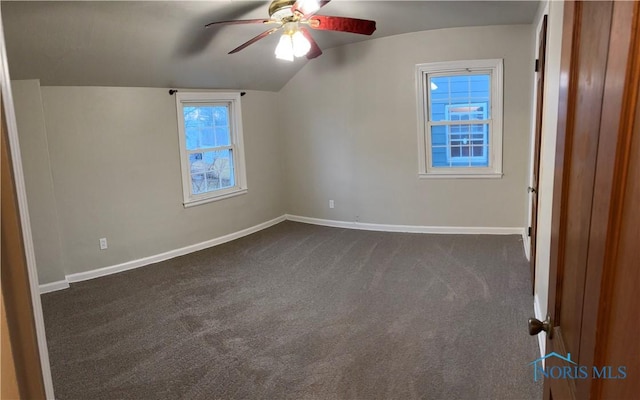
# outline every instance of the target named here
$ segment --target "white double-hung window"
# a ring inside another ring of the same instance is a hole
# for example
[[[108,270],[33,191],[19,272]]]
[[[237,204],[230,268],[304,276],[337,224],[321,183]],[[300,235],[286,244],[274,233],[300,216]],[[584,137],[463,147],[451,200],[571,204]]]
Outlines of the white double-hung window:
[[[176,99],[180,142],[184,203],[185,207],[201,204],[245,193],[247,192],[242,131],[242,120],[239,93],[206,92],[189,93],[177,92]]]
[[[502,104],[503,88],[501,59],[443,62],[416,65],[417,103],[418,109],[419,177],[453,178],[458,177],[502,177]]]

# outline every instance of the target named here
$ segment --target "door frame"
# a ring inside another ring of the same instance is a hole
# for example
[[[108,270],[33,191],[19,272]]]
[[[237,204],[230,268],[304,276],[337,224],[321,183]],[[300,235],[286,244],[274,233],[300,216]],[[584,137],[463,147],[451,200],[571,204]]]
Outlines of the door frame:
[[[542,135],[544,116],[545,79],[548,33],[548,13],[544,13],[540,22],[537,37],[537,52],[536,57],[534,101],[535,105],[533,117],[534,125],[532,149],[531,182],[528,190],[529,194],[530,213],[529,217],[529,257],[531,277],[532,294],[535,294],[535,280],[537,256],[536,246],[537,244],[537,233],[539,202],[542,142]]]
[[[22,231],[27,269],[29,280],[35,327],[42,374],[44,384],[46,399],[55,399],[54,394],[46,336],[39,289],[35,255],[26,193],[18,135],[14,104],[11,89],[11,83],[9,74],[1,9],[0,10],[0,82],[2,93],[3,104],[5,112],[9,150],[11,154],[16,194]]]
[[[531,82],[532,88],[532,96],[530,133],[529,170],[527,180],[527,185],[524,190],[533,185],[533,176],[536,128],[536,121],[535,117],[537,112],[538,106],[536,101],[538,89],[537,86],[537,75],[533,64],[530,69],[533,73]],[[549,3],[546,1],[544,5],[535,18],[539,18],[534,28],[535,40],[532,56],[534,63],[538,56],[540,39],[539,34],[542,28],[546,15],[547,19],[550,11]],[[532,248],[531,238],[527,233],[527,229],[532,226],[532,214],[533,202],[532,197],[527,191],[527,202],[526,215],[527,221],[523,237],[525,241],[524,247],[527,260],[531,261],[531,246]],[[535,287],[534,279],[532,279],[532,287]],[[548,39],[548,20],[547,22],[547,41]],[[548,49],[544,51],[547,53]]]

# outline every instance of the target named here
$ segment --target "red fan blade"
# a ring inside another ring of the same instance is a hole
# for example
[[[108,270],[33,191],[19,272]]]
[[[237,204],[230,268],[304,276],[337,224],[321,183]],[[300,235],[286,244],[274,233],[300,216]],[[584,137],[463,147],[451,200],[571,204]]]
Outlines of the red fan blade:
[[[229,54],[233,54],[238,52],[261,39],[262,39],[268,36],[281,28],[282,27],[277,27],[266,31],[260,34],[239,46],[228,53]]]
[[[367,35],[371,35],[376,29],[376,22],[371,20],[365,20],[361,19],[330,16],[315,15],[309,18],[308,22],[311,28],[321,30],[327,30],[347,32]]]
[[[307,40],[308,40],[311,45],[311,47],[309,51],[306,55],[307,60],[308,59],[312,59],[317,57],[321,55],[322,54],[322,50],[321,50],[316,42],[307,29],[303,27],[300,27],[299,29]]]
[[[297,0],[293,5],[291,11],[295,13],[297,11],[301,13],[306,17],[312,15],[331,1],[332,0],[316,0],[318,4],[319,8],[317,10],[309,11],[309,5],[308,0]],[[310,0],[313,1],[315,0]]]
[[[252,19],[248,20],[236,20],[224,21],[212,22],[208,24],[205,25],[205,29],[215,25],[226,25],[247,24],[267,23],[272,22],[272,21],[268,19]]]

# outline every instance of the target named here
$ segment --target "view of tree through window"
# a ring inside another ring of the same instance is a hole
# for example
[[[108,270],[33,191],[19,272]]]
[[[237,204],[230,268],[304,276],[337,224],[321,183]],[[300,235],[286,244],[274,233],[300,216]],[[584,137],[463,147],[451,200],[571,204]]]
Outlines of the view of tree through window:
[[[191,192],[195,195],[232,187],[235,185],[233,162],[233,150],[230,127],[229,106],[225,104],[216,105],[185,105],[183,108],[186,148],[189,158],[191,182]]]

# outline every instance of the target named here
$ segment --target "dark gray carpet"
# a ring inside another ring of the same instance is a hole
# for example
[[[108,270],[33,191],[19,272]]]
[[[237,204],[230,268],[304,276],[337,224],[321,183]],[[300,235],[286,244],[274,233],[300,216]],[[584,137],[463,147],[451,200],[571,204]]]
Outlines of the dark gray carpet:
[[[540,399],[542,386],[533,383],[531,367],[526,364],[538,357],[536,339],[527,335],[526,319],[533,315],[528,266],[519,236],[437,235],[367,232],[287,222],[227,244],[135,270],[71,285],[70,289],[42,296],[56,396],[60,399],[407,399]]]

